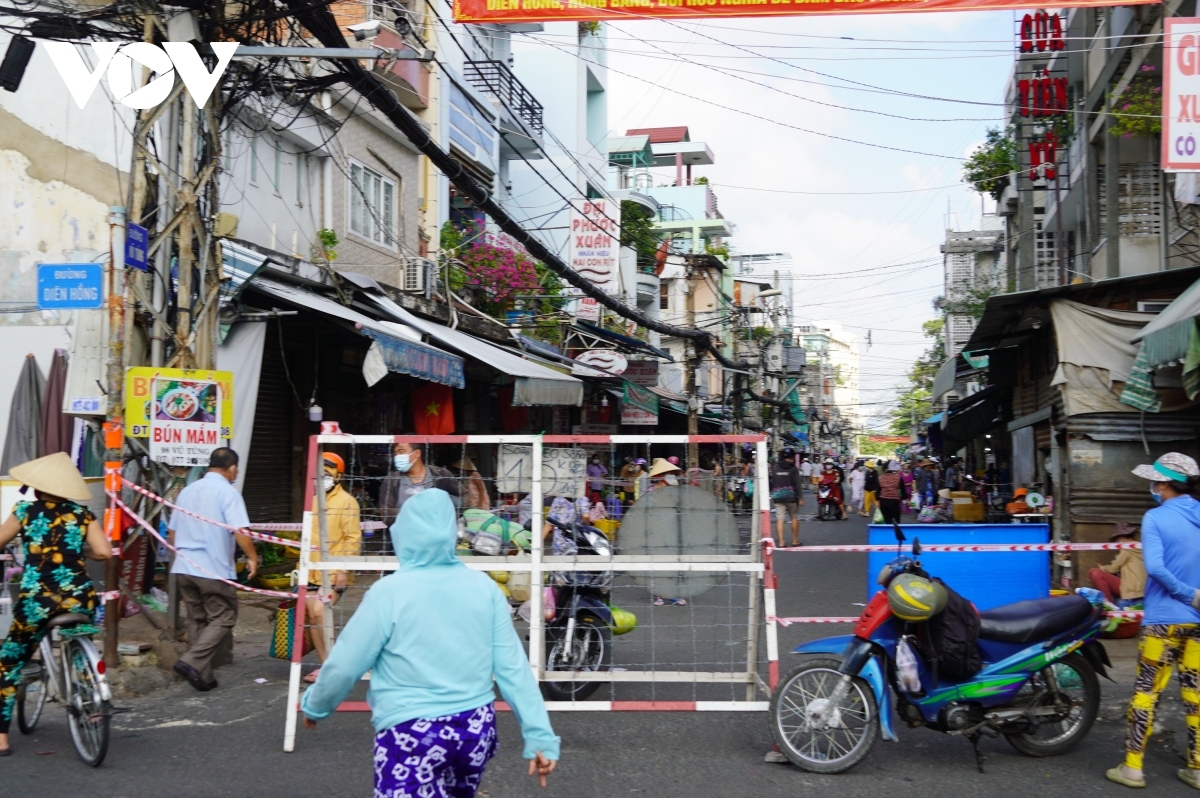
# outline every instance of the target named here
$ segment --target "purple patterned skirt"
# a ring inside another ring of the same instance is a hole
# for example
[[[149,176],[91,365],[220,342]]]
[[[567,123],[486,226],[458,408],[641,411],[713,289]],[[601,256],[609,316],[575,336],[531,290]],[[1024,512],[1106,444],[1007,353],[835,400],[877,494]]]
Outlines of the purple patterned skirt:
[[[495,753],[497,746],[494,707],[490,704],[475,709],[445,717],[418,719],[399,724],[376,735],[374,752],[375,798],[474,798],[488,761]]]

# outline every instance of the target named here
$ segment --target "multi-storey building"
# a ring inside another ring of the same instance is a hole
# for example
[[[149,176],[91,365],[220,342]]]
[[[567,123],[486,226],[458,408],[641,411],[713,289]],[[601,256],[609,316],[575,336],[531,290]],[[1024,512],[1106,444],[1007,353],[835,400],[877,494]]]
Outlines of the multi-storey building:
[[[990,293],[1001,290],[1004,279],[1004,232],[1002,219],[993,214],[984,214],[978,230],[961,231],[947,230],[945,243],[941,246],[944,266],[944,285],[943,294],[946,305],[944,336],[947,357],[952,358],[960,352],[974,329],[977,317],[971,314],[968,305],[981,303]]]
[[[1195,262],[1194,190],[1189,194],[1178,176],[1164,173],[1159,164],[1158,138],[1143,123],[1126,130],[1134,117],[1122,120],[1121,112],[1132,94],[1152,95],[1161,85],[1163,16],[1179,12],[1176,4],[1076,9],[1059,12],[1030,12],[1028,24],[1017,21],[1018,52],[1007,91],[1010,142],[1016,157],[1016,169],[1000,197],[997,211],[1007,219],[1006,262],[1008,291],[1064,285],[1079,280],[1113,278],[1185,266]],[[1182,199],[1176,203],[1165,201],[1179,186]],[[1038,16],[1048,19],[1058,14],[1058,24],[1038,24]]]

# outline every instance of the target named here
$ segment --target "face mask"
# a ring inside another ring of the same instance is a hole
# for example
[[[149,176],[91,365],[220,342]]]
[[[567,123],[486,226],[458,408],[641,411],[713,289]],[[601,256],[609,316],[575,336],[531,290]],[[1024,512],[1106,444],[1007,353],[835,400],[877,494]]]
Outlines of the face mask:
[[[668,475],[664,477],[664,482],[668,485],[673,486],[678,485],[678,478],[672,475]]]
[[[412,463],[410,454],[396,454],[394,457],[394,465],[397,470],[402,473],[406,473],[410,470]]]
[[[325,492],[330,492],[335,486],[336,482],[333,476],[327,474],[323,476],[323,480],[322,482]]]
[[[1162,496],[1157,492],[1156,492],[1152,484],[1150,488],[1150,493],[1153,498],[1157,504],[1162,504],[1164,500]]]

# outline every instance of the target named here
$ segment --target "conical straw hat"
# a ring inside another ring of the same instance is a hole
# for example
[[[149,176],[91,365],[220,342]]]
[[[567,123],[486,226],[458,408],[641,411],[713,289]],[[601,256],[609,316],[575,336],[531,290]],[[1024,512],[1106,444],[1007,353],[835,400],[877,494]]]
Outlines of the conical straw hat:
[[[649,473],[649,477],[655,477],[667,473],[674,473],[681,472],[681,469],[663,458],[655,458],[651,469]]]
[[[54,496],[79,502],[85,502],[91,499],[90,491],[81,474],[67,454],[60,452],[23,463],[10,469],[11,477],[37,490]]]

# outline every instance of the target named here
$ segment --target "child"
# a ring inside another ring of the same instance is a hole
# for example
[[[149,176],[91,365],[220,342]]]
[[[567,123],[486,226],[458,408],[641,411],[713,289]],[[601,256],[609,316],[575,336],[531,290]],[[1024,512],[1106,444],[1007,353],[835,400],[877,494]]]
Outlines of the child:
[[[496,745],[493,681],[521,724],[529,775],[539,774],[543,788],[559,757],[559,745],[502,592],[485,573],[468,570],[455,555],[457,527],[454,507],[447,492],[431,488],[408,498],[391,530],[401,569],[372,586],[333,647],[315,685],[304,694],[301,706],[307,729],[336,710],[367,670],[373,671],[368,696],[375,732],[375,795],[423,795],[435,783],[434,795],[474,796]]]

